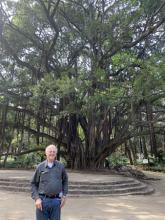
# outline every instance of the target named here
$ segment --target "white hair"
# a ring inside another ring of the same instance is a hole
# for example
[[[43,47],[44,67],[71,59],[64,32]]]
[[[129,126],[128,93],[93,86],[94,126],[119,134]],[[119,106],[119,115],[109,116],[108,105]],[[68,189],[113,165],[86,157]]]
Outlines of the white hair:
[[[49,148],[54,148],[56,152],[56,154],[58,150],[56,146],[52,144],[50,145],[48,145],[45,150],[46,153]]]

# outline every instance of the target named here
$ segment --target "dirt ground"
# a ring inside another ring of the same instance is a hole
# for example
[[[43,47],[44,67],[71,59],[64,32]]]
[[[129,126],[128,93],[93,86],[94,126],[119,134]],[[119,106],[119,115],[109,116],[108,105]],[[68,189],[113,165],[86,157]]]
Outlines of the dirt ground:
[[[75,198],[71,197],[67,199],[67,202],[65,206],[62,210],[62,220],[165,220],[165,174],[161,173],[157,173],[147,172],[148,175],[154,177],[161,179],[156,181],[150,181],[155,188],[156,192],[152,195],[138,196],[117,196],[109,197],[79,198]],[[35,220],[35,212],[34,203],[29,194],[25,193],[19,193],[0,191],[0,220]]]

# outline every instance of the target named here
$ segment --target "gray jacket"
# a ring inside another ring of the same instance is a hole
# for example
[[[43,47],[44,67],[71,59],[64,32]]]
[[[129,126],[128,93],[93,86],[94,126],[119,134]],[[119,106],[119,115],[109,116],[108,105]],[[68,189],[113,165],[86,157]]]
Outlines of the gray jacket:
[[[62,163],[58,161],[54,161],[53,167],[51,168],[48,167],[48,164],[46,159],[45,161],[44,161],[38,165],[33,176],[31,183],[31,188],[32,198],[36,200],[38,197],[39,199],[39,194],[44,194],[50,196],[56,195],[60,193],[62,193],[65,197],[68,192],[68,176],[65,169],[63,164]]]

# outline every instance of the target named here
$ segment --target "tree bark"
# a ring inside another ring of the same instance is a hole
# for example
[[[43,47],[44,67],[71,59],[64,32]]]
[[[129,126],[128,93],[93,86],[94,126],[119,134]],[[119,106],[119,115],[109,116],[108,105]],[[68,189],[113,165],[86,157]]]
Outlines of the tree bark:
[[[148,124],[150,135],[150,143],[151,151],[151,155],[154,155],[156,158],[158,154],[157,153],[157,147],[156,136],[154,131],[153,118],[152,107],[150,103],[146,103],[146,111]]]

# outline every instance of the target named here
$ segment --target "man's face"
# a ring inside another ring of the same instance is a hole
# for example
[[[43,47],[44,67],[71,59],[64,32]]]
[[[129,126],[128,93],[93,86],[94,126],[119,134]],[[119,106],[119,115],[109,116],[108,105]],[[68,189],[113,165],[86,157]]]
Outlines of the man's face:
[[[56,153],[56,148],[52,146],[53,147],[47,147],[45,152],[46,154],[47,159],[49,162],[53,162],[55,160],[57,152]]]

